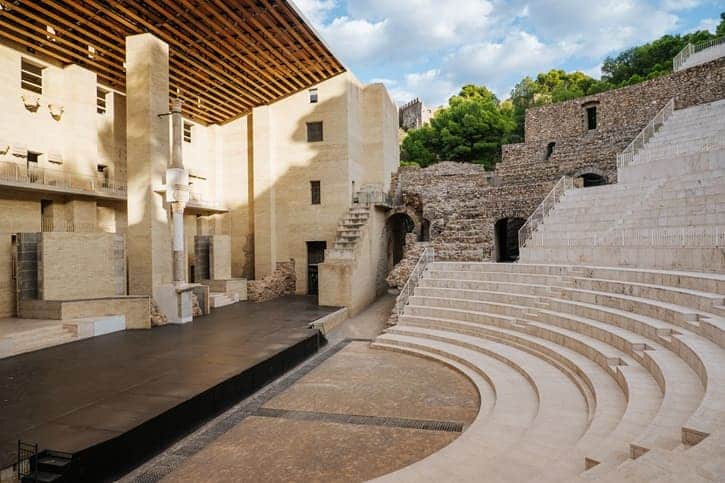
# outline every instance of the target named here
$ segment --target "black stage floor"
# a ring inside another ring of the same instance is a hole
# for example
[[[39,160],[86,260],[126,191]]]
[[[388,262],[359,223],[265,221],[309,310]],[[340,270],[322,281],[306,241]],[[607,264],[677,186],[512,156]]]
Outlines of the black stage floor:
[[[0,360],[0,468],[6,468],[15,462],[18,439],[36,442],[43,448],[73,453],[81,463],[83,479],[104,477],[128,469],[258,389],[316,351],[323,341],[318,332],[306,328],[309,323],[331,312],[333,308],[319,307],[308,297],[289,296],[262,304],[240,303],[222,308],[187,325],[170,325],[149,330],[124,331]]]

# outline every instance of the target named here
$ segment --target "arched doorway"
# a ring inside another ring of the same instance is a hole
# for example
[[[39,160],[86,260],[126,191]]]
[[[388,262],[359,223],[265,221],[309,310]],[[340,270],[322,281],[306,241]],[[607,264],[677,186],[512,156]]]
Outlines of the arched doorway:
[[[598,168],[590,166],[590,167],[581,168],[572,174],[572,176],[575,180],[575,185],[584,188],[604,185],[608,184],[608,179],[605,172]]]
[[[415,229],[415,223],[411,217],[404,213],[396,213],[388,218],[388,229],[390,234],[389,241],[389,255],[393,266],[397,265],[402,259],[405,245],[405,238],[408,233],[412,233]]]
[[[422,242],[426,242],[430,241],[430,222],[429,220],[424,218],[421,224],[421,229],[419,237],[419,241]]]
[[[599,186],[607,184],[606,178],[598,174],[594,173],[586,173],[581,176],[583,182],[582,185],[584,188],[588,187]]]
[[[504,218],[497,221],[494,226],[495,238],[494,247],[496,262],[513,262],[519,259],[519,248],[518,231],[524,224],[526,220],[520,218],[512,217],[510,218]]]

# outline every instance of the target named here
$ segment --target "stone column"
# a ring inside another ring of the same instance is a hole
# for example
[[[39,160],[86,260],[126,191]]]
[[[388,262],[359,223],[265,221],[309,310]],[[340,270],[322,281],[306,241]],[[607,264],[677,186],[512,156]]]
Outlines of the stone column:
[[[170,146],[168,117],[158,117],[169,110],[169,53],[168,44],[147,33],[126,37],[127,142],[128,214],[128,237],[129,292],[133,294],[156,296],[154,289],[163,284],[172,283],[172,252],[171,234],[168,211],[164,204],[164,197],[155,191],[164,184],[164,176],[169,166]]]
[[[171,166],[167,173],[167,200],[171,203],[173,222],[173,267],[174,283],[178,285],[185,283],[184,229],[184,221],[183,216],[186,203],[188,199],[188,178],[184,169],[182,145],[182,102],[175,98],[172,105],[172,153]]]

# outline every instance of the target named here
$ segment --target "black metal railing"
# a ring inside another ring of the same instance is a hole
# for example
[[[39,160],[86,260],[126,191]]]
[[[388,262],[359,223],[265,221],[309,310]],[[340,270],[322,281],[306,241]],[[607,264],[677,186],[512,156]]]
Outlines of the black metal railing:
[[[17,465],[17,469],[18,481],[23,481],[23,478],[30,478],[34,481],[37,481],[38,445],[37,443],[31,443],[18,440]]]

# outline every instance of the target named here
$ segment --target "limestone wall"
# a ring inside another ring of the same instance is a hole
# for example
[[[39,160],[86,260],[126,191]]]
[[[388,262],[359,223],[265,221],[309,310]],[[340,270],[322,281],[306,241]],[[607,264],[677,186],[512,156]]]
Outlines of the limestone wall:
[[[10,199],[0,195],[0,317],[10,317],[16,315],[16,299],[15,280],[13,274],[13,249],[12,234],[23,232],[39,232],[41,219],[40,212],[41,206],[39,201],[35,201],[30,197],[18,192],[15,199]]]
[[[385,211],[371,207],[370,217],[367,222],[361,229],[362,234],[358,241],[354,251],[354,255],[349,259],[326,260],[323,264],[319,264],[319,305],[347,307],[351,316],[360,312],[379,296],[387,290],[385,279],[387,272],[387,254],[388,236]]]
[[[43,300],[67,300],[107,297],[126,294],[126,285],[125,241],[123,235],[100,233],[54,233],[48,232],[41,234],[38,250],[38,297]]]
[[[253,149],[253,178],[254,196],[253,205],[255,278],[260,279],[269,274],[279,261],[294,259],[298,294],[307,293],[307,241],[325,241],[328,248],[333,246],[339,221],[350,206],[353,190],[370,183],[387,184],[399,162],[396,138],[397,109],[382,85],[364,86],[348,72],[318,85],[319,103],[310,103],[307,90],[269,106],[255,109],[252,115]],[[323,142],[307,142],[307,122],[323,122]],[[321,204],[311,204],[310,181],[321,181]],[[237,219],[244,221],[243,210],[238,210]]]

